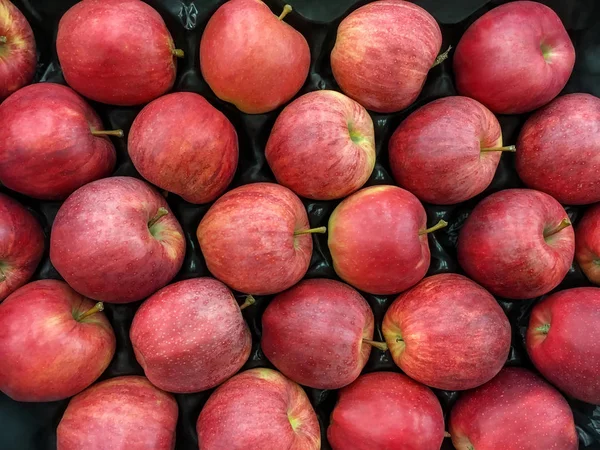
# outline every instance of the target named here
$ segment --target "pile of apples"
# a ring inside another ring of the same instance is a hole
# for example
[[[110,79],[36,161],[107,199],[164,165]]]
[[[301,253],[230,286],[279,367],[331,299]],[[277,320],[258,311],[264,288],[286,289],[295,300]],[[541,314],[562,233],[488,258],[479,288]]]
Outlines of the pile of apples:
[[[600,153],[600,99],[583,92],[556,97],[566,85],[575,64],[575,49],[557,14],[540,3],[519,0],[491,9],[470,26],[455,49],[443,50],[441,29],[427,10],[403,0],[377,0],[356,9],[341,21],[329,62],[340,91],[319,90],[296,97],[308,75],[312,57],[305,37],[286,22],[289,5],[278,16],[259,0],[230,0],[218,8],[207,23],[199,47],[200,70],[215,95],[248,115],[280,110],[263,154],[278,183],[258,182],[229,189],[238,165],[238,135],[229,119],[198,93],[172,92],[179,59],[190,57],[177,48],[159,12],[140,0],[82,0],[65,13],[59,24],[56,49],[66,84],[31,83],[37,62],[33,33],[23,14],[7,0],[0,1],[0,183],[11,191],[40,200],[63,201],[52,225],[48,250],[42,228],[32,214],[9,195],[0,195],[0,390],[17,402],[48,402],[72,397],[57,430],[57,449],[174,449],[179,409],[173,395],[213,390],[197,419],[199,450],[310,450],[322,448],[320,423],[302,386],[340,390],[326,435],[333,450],[438,450],[447,436],[458,450],[508,449],[570,450],[579,447],[572,412],[563,395],[600,405],[600,287],[581,287],[554,292],[576,260],[592,284],[600,284],[600,203]],[[426,276],[430,265],[429,237],[448,224],[428,218],[422,203],[451,206],[479,196],[490,184],[504,152],[515,153],[517,174],[528,188],[498,191],[479,202],[458,234],[457,254],[462,272]],[[451,55],[458,95],[437,99],[413,111],[385,142],[376,141],[371,113],[393,113],[407,108],[418,98],[430,70]],[[145,376],[120,376],[94,384],[115,356],[116,338],[103,304],[142,301],[128,335]],[[86,99],[118,106],[144,105],[127,134],[127,152],[142,179],[113,175],[118,156],[111,139],[125,138],[123,130],[107,130]],[[533,307],[526,333],[527,351],[539,373],[506,366],[513,331],[495,296],[516,301],[546,296]],[[250,356],[253,341],[242,311],[266,295],[273,295],[262,315],[260,349],[274,366],[240,371]],[[193,204],[211,204],[197,225],[197,245],[190,249],[178,220],[165,198],[170,192]],[[312,259],[314,234],[325,234],[337,279],[304,279]],[[213,277],[174,281],[188,252],[201,252]],[[516,143],[505,144],[496,114],[530,113]],[[311,224],[301,198],[323,201],[343,199],[324,223]],[[395,184],[367,186],[382,146],[386,146]],[[401,372],[362,373],[371,352],[389,352]],[[381,336],[365,294],[397,296],[383,317]],[[30,281],[45,251],[63,280]],[[462,391],[445,423],[439,400],[430,388]],[[592,205],[574,228],[563,205]]]

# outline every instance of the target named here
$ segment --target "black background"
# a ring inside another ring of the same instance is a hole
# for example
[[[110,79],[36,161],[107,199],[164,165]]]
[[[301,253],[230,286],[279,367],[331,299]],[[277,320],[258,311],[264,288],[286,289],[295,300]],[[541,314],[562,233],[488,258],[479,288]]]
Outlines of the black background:
[[[232,106],[216,99],[200,75],[198,51],[200,38],[207,21],[223,0],[149,0],[150,4],[162,14],[178,48],[185,49],[185,59],[180,61],[174,90],[198,92],[226,114],[237,130],[240,143],[240,162],[232,187],[255,181],[275,181],[264,159],[264,148],[272,126],[280,110],[262,115],[251,116],[240,113]],[[347,0],[288,0],[295,10],[285,20],[304,34],[310,45],[312,60],[310,73],[300,94],[319,89],[338,89],[331,73],[329,58],[338,24],[349,12],[368,2]],[[596,0],[542,0],[559,14],[574,43],[577,57],[573,74],[563,93],[586,92],[600,97],[600,2]],[[55,431],[69,400],[48,403],[17,403],[0,393],[0,449],[55,449]],[[428,275],[444,272],[460,272],[456,259],[455,244],[460,227],[476,203],[489,193],[502,189],[522,186],[514,169],[514,155],[504,154],[493,182],[485,193],[463,204],[443,207],[426,205],[429,226],[443,218],[449,222],[449,227],[429,237],[432,257]],[[58,62],[54,45],[59,18],[76,0],[16,0],[16,5],[26,16],[34,30],[38,48],[38,67],[35,81],[51,81],[65,84]],[[414,104],[402,112],[389,115],[372,114],[376,131],[377,165],[367,185],[394,183],[388,171],[387,145],[391,134],[402,120],[417,107],[437,98],[455,94],[451,58],[431,70],[422,93]],[[415,2],[430,12],[439,22],[443,36],[443,51],[449,44],[455,48],[464,30],[480,15],[506,1],[466,0],[421,0]],[[101,379],[122,375],[144,374],[134,357],[128,334],[132,318],[141,301],[126,305],[107,305],[106,313],[114,328],[117,338],[117,350],[113,360]],[[208,275],[195,235],[196,228],[209,205],[198,206],[187,203],[175,195],[169,195],[168,201],[183,227],[188,242],[185,262],[177,280]],[[533,368],[525,350],[523,336],[531,309],[537,300],[509,302],[498,299],[508,316],[513,330],[512,346],[507,364]],[[177,449],[197,449],[196,421],[202,406],[212,391],[176,396],[180,413],[177,431]],[[582,449],[600,449],[600,407],[570,399]],[[253,335],[253,350],[244,369],[261,366],[272,367],[260,350],[261,316],[271,297],[258,297],[256,305],[243,311]],[[128,108],[107,106],[91,102],[107,128],[121,128],[127,133],[140,107]],[[324,236],[316,236],[312,262],[307,277],[336,278]],[[336,400],[336,391],[306,389],[320,419],[324,450],[329,448],[325,435],[328,419]],[[39,202],[11,192],[9,194],[31,208],[41,221],[48,241],[52,222],[61,203],[55,202]],[[328,217],[338,202],[305,202],[312,226],[327,225]],[[499,116],[505,144],[515,144],[520,129],[527,116]],[[138,176],[127,154],[126,139],[114,139],[119,156],[115,175]],[[380,325],[385,311],[395,297],[365,295],[375,314],[376,328],[375,338],[381,339]],[[387,370],[399,371],[388,354],[374,349],[364,372]],[[589,285],[579,268],[573,266],[559,289]],[[61,278],[48,260],[47,253],[34,278]],[[458,393],[436,390],[446,417]],[[273,12],[279,15],[285,2],[279,0],[266,0]],[[584,208],[567,208],[572,220],[576,222]],[[443,449],[452,449],[450,439],[445,439]]]

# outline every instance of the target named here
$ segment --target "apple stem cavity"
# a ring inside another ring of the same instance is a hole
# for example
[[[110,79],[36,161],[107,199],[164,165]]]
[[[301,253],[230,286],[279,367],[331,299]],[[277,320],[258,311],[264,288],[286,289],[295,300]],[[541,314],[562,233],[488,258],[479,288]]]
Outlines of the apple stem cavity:
[[[183,50],[181,49],[176,49],[178,48],[174,49],[173,48],[172,53],[173,55],[178,58],[184,58],[185,54]]]
[[[479,151],[484,152],[494,152],[498,151],[502,152],[506,151],[507,152],[516,152],[516,147],[515,145],[511,145],[509,146],[493,147],[483,148]]]
[[[445,431],[444,433],[444,437],[447,438],[451,438],[451,434],[449,432]]]
[[[558,233],[564,229],[572,225],[568,218],[564,218],[559,224],[556,228],[546,233],[544,233],[544,238],[547,238]]]
[[[148,228],[150,228],[155,225],[158,221],[159,219],[168,214],[168,210],[164,207],[160,207],[155,215],[148,223]]]
[[[452,49],[452,48],[451,44],[446,51],[437,56],[435,60],[433,66],[432,64],[431,68],[435,67],[440,64],[448,58],[450,50]]]
[[[80,322],[81,321],[86,318],[98,312],[100,312],[104,310],[104,306],[102,302],[97,302],[93,307],[78,316],[76,320]]]
[[[444,220],[440,220],[437,224],[429,228],[423,230],[419,230],[418,234],[420,236],[434,232],[447,226],[449,224]]]
[[[4,272],[0,266],[0,282],[4,282],[6,280],[6,276]]]
[[[283,20],[292,10],[292,6],[288,4],[286,4],[283,9],[282,13],[280,14],[278,18],[279,20]]]
[[[124,134],[123,130],[119,129],[115,130],[92,130],[91,132],[93,136],[113,136],[123,138]]]
[[[0,44],[8,43],[7,42],[7,37],[5,36],[0,36]]]
[[[363,338],[362,341],[363,343],[368,344],[382,351],[386,351],[388,350],[388,346],[385,342],[381,342],[370,340],[372,339]]]
[[[326,233],[327,230],[325,226],[314,228],[303,230],[298,230],[294,232],[294,236],[302,235],[307,234],[312,234],[317,233],[322,234]]]
[[[251,295],[247,295],[243,304],[241,305],[240,306],[240,310],[243,310],[248,307],[256,303],[256,302],[255,298]]]
[[[534,329],[537,331],[545,335],[547,335],[550,329],[550,324],[548,323],[546,323]]]

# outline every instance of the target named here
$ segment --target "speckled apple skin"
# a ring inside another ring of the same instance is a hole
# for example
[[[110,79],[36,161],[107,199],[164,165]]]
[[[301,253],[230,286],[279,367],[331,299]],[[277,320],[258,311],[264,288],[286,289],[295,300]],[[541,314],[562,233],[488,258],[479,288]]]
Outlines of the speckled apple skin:
[[[600,205],[594,205],[587,210],[576,226],[576,240],[575,257],[577,262],[589,280],[596,285],[600,285]]]

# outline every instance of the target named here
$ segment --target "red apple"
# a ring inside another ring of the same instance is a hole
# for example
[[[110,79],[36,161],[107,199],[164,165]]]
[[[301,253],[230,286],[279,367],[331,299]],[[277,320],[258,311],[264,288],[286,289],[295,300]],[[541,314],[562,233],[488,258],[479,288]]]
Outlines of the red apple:
[[[209,271],[217,278],[236,290],[250,294],[266,295],[280,292],[297,283],[305,274],[309,266],[312,253],[312,242],[311,233],[325,233],[325,227],[310,229],[308,218],[302,202],[293,192],[282,186],[271,183],[255,183],[236,188],[226,193],[213,204],[201,221],[197,230],[197,237]]]
[[[464,276],[456,274],[440,274],[426,278],[396,299],[388,309],[383,320],[382,330],[394,362],[410,377],[429,386],[446,390],[464,390],[479,386],[493,378],[500,371],[507,359],[511,341],[511,327],[505,314],[492,295],[484,289]]]
[[[138,0],[83,0],[70,8],[60,20],[56,42],[57,53],[65,80],[74,89],[86,97],[99,102],[126,106],[146,103],[164,94],[172,88],[176,74],[176,58],[184,56],[182,50],[175,48],[172,37],[159,13],[146,3]]]
[[[328,440],[334,450],[440,450],[444,436],[444,420],[441,405],[431,390],[401,374],[389,372],[376,372],[360,376],[357,380],[340,391],[337,403],[331,416],[331,422],[327,431]]]
[[[394,294],[405,290],[414,285],[424,277],[429,267],[430,257],[427,234],[448,224],[443,221],[430,229],[426,229],[426,211],[415,196],[409,192],[396,186],[384,185],[365,188],[352,195],[340,203],[330,217],[328,243],[336,273],[346,282],[363,291],[373,294]]]
[[[512,367],[503,369],[494,379],[482,386],[461,396],[454,405],[450,416],[449,427],[453,445],[458,450],[483,450],[510,449],[545,450],[549,449],[574,450],[578,449],[578,440],[572,412],[568,404],[561,394],[539,377],[526,369]]]
[[[14,400],[26,402],[45,402],[65,399],[78,393],[90,385],[104,372],[114,355],[116,343],[112,327],[104,315],[102,302],[96,304],[74,291],[65,282],[54,280],[43,280],[30,283],[13,292],[0,306],[0,390]]]
[[[262,317],[262,332],[261,347],[264,354],[281,372],[293,380],[306,386],[321,389],[337,389],[349,384],[357,378],[368,360],[372,345],[385,350],[385,343],[373,342],[374,320],[373,313],[365,299],[355,290],[341,282],[324,279],[309,279],[280,294],[271,301]]]
[[[320,200],[343,198],[363,186],[370,176],[374,168],[376,155],[373,123],[367,112],[361,105],[344,95],[334,91],[324,90],[308,93],[297,99],[285,108],[276,120],[266,147],[266,159],[278,182],[304,197]]]
[[[420,200],[431,203],[445,205],[463,202],[483,192],[491,183],[500,159],[502,151],[516,151],[514,146],[502,147],[502,134],[499,122],[490,110],[478,102],[466,97],[454,96],[439,99],[427,104],[416,111],[403,121],[393,134],[389,144],[390,165],[394,176],[399,185],[416,195]]]
[[[175,448],[175,436],[178,414],[178,407],[174,397],[154,387],[146,378],[138,376],[121,376],[104,381],[95,385],[73,398],[70,402],[58,426],[57,433],[57,446],[59,450],[103,449],[120,450],[171,450]]]
[[[25,284],[31,277],[35,271],[42,257],[44,249],[44,234],[39,223],[30,212],[17,202],[6,195],[0,194],[0,302],[15,290]]]
[[[0,0],[0,102],[11,94],[32,81],[35,73],[37,59],[35,39],[31,28],[27,20],[17,7],[8,0]]]
[[[271,111],[288,102],[302,87],[308,74],[310,62],[310,50],[305,37],[282,19],[293,9],[287,4],[279,17],[275,16],[266,4],[259,0],[230,0],[223,4],[213,15],[208,22],[202,36],[200,46],[200,67],[204,78],[216,95],[222,100],[232,103],[241,111],[250,114],[258,114]]]
[[[514,1],[497,7],[486,13],[472,24],[463,35],[455,51],[453,67],[459,93],[479,101],[495,113],[506,114],[518,114],[534,110],[546,104],[559,94],[566,84],[574,67],[575,51],[572,43],[560,19],[552,9],[540,3],[529,1]]]
[[[125,303],[143,299],[168,283],[177,273],[182,265],[185,252],[185,242],[182,230],[163,197],[143,181],[129,177],[112,177],[91,183],[81,188],[71,195],[58,211],[51,231],[50,254],[51,262],[64,279],[77,291],[93,299],[116,303]]]
[[[201,412],[197,422],[198,443],[201,450],[222,450],[245,449],[276,450],[284,449],[303,450],[317,450],[321,448],[320,431],[316,415],[305,393],[301,387],[274,370],[263,368],[256,368],[244,372],[233,377],[218,388],[209,398]]]
[[[172,284],[160,290],[143,303],[136,313],[130,331],[131,340],[136,357],[149,380],[156,386],[163,390],[178,393],[198,392],[215,387],[239,371],[249,357],[252,341],[250,332],[243,318],[239,307],[231,291],[222,283],[211,278],[195,278]]]
[[[526,337],[527,350],[534,364],[543,376],[567,394],[585,402],[600,405],[600,346],[600,288],[575,288],[554,293],[537,304],[532,311]]]
[[[63,199],[80,187],[90,182],[110,175],[115,165],[116,159],[115,148],[106,135],[123,136],[122,130],[103,131],[101,119],[84,100],[68,87],[52,83],[38,83],[24,88],[13,94],[0,105],[0,163],[0,182],[8,188],[26,195],[42,199],[55,200]]]
[[[519,134],[516,166],[519,177],[530,187],[546,192],[564,204],[588,204],[600,201],[600,179],[598,175],[600,166],[600,99],[588,94],[569,94],[558,98],[528,119]]]
[[[589,280],[596,285],[600,285],[600,205],[595,205],[587,210],[578,224],[576,228],[575,251],[575,257],[577,262]]]
[[[442,43],[442,37],[440,29],[434,18],[425,10],[411,2],[400,0],[382,0],[370,3],[355,10],[340,23],[331,57],[331,67],[336,81],[344,93],[357,101],[370,110],[383,113],[395,112],[404,109],[415,101],[422,89],[429,71],[434,64]]]
[[[200,95],[189,92],[180,92],[167,95],[153,101],[142,110],[133,123],[128,138],[128,151],[134,165],[141,175],[156,186],[179,195],[187,201],[197,204],[211,202],[223,193],[233,178],[237,167],[238,157],[238,145],[237,134],[233,126],[223,114],[212,106]]]
[[[492,194],[479,203],[468,218],[460,231],[458,242],[458,261],[468,276],[496,295],[511,299],[526,299],[540,296],[554,289],[564,278],[572,264],[574,253],[574,233],[565,209],[553,198],[542,192],[526,189],[509,189]]]

